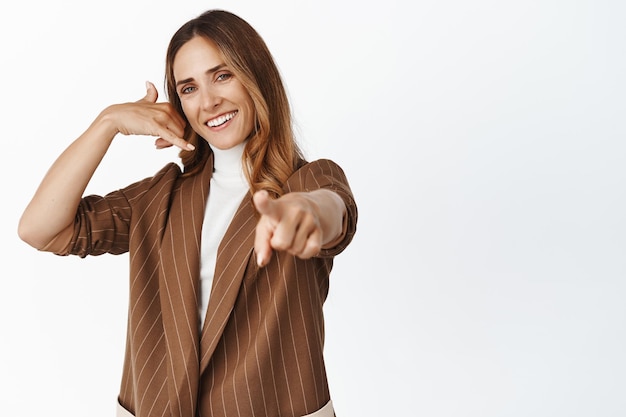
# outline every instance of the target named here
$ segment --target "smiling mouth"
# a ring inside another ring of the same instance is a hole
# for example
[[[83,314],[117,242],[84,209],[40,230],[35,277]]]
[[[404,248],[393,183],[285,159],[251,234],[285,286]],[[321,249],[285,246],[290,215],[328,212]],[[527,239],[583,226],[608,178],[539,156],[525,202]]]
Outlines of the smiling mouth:
[[[238,112],[239,111],[235,111],[230,113],[222,115],[213,119],[209,120],[206,124],[210,127],[218,127],[224,124],[233,118]]]

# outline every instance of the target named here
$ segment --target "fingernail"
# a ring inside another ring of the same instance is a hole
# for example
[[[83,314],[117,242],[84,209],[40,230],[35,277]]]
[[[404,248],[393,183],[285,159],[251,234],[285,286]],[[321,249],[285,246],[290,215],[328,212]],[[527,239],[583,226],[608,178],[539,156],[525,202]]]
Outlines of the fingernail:
[[[257,257],[257,262],[258,266],[262,267],[263,265],[264,260],[262,256],[262,255],[259,254]]]
[[[187,149],[191,151],[195,150],[195,146],[189,143],[187,145]]]

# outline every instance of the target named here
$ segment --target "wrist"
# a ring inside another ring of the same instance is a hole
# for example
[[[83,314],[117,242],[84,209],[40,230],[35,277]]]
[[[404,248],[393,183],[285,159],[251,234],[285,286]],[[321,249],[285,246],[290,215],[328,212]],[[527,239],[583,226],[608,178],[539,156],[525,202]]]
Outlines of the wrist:
[[[117,121],[115,115],[115,111],[116,105],[110,105],[101,112],[93,123],[91,127],[99,132],[104,136],[111,140],[119,133],[121,132],[117,125]]]
[[[321,189],[304,194],[306,199],[307,198],[311,204],[311,208],[317,213],[323,235],[322,247],[326,248],[334,246],[340,239],[343,233],[343,224],[345,219],[346,209],[343,200],[333,191],[326,189]]]

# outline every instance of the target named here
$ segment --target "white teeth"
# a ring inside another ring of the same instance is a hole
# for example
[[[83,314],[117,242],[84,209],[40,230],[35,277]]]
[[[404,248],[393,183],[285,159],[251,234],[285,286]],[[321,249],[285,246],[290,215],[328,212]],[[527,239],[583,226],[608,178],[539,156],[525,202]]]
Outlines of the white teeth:
[[[232,119],[237,113],[237,111],[231,113],[220,116],[214,119],[208,121],[207,124],[210,127],[215,127],[219,126]]]

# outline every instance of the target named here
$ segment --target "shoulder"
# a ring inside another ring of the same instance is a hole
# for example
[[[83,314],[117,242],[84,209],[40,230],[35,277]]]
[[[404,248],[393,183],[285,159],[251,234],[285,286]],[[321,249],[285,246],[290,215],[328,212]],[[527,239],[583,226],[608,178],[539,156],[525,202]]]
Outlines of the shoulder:
[[[180,166],[175,163],[171,162],[163,167],[153,175],[135,183],[130,185],[126,188],[140,187],[151,186],[167,181],[176,180],[183,175]]]
[[[319,159],[311,162],[301,161],[297,170],[290,176],[285,185],[285,192],[304,191],[311,191],[322,188],[340,189],[351,193],[347,177],[343,170],[338,164],[331,160],[327,159]]]
[[[131,184],[118,191],[124,194],[129,201],[136,200],[148,194],[155,193],[159,193],[159,194],[170,191],[175,188],[180,181],[182,174],[180,166],[173,162],[166,165],[153,175]]]

